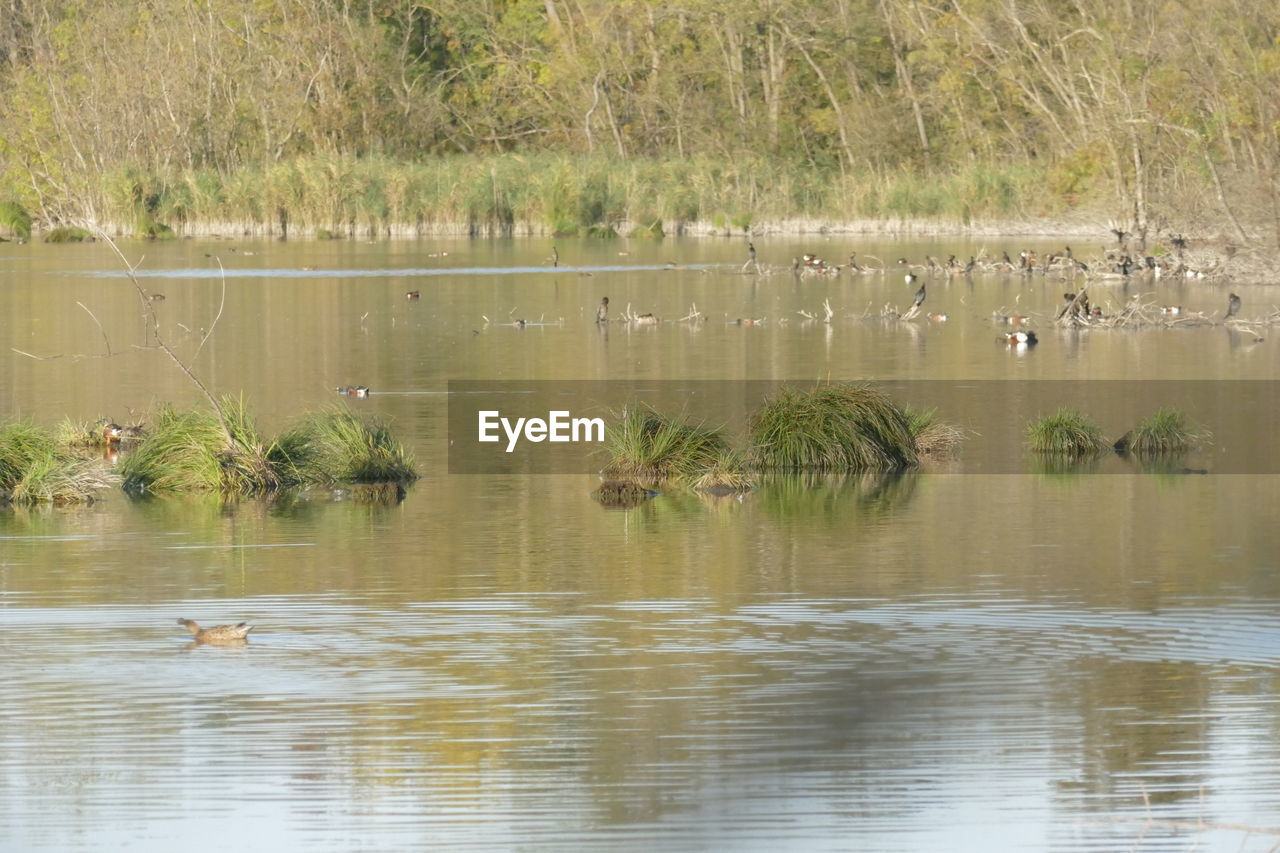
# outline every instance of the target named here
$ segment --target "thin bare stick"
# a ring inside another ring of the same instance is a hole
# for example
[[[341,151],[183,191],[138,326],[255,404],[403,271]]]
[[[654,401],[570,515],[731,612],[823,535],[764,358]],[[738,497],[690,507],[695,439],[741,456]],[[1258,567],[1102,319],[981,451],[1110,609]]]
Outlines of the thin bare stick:
[[[158,320],[151,302],[136,276],[136,267],[130,263],[121,250],[106,232],[95,224],[89,223],[88,227],[104,242],[109,245],[124,265],[129,279],[143,304],[145,317],[159,347],[204,395],[214,410],[227,442],[228,449],[235,448],[235,442],[223,410],[216,398],[203,383],[165,342],[160,334]]]
[[[84,310],[94,321],[103,337],[107,356],[109,357],[113,354],[109,339],[103,327],[91,310],[82,303],[76,300],[76,304]]]
[[[222,315],[225,304],[226,285],[225,270],[221,262],[220,257],[217,258],[220,269],[221,285],[221,298],[218,312],[192,356],[193,362],[200,353],[204,345],[212,334],[219,320]]]
[[[26,352],[15,347],[9,348],[14,352],[36,360],[50,360],[63,357],[62,354],[44,357],[39,356]]]

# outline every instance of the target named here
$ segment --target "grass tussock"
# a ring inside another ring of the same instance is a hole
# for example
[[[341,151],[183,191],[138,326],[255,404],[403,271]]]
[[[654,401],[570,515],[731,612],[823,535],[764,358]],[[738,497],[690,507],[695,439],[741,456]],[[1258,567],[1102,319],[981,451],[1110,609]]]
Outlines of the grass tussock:
[[[693,424],[663,415],[649,407],[641,405],[625,408],[617,426],[609,432],[607,451],[609,458],[602,472],[607,477],[656,482],[665,481],[692,482],[721,461],[729,450],[728,443],[718,430],[701,423]]]
[[[917,454],[921,457],[939,458],[949,455],[966,436],[961,428],[936,420],[936,409],[920,410],[908,406],[903,408],[903,413],[907,420],[908,426],[914,441]]]
[[[695,490],[717,494],[729,494],[749,491],[755,487],[755,479],[748,470],[748,462],[745,452],[733,449],[726,449],[718,455],[710,465],[693,477],[690,483]]]
[[[380,421],[364,419],[341,407],[334,406],[306,416],[294,426],[280,435],[267,455],[286,483],[300,485],[313,485],[343,483],[388,483],[405,484],[416,479],[412,456],[396,441],[389,427]]]
[[[216,492],[240,494],[259,494],[284,485],[275,469],[268,461],[263,443],[242,402],[227,398],[222,404],[231,434],[231,443],[214,414],[200,411],[179,412],[167,406],[158,411],[153,431],[120,464],[125,490],[135,493],[156,492]]]
[[[1181,411],[1171,408],[1161,408],[1115,443],[1115,450],[1120,453],[1130,452],[1139,455],[1178,454],[1194,450],[1210,438],[1210,433],[1190,422]]]
[[[89,231],[81,227],[69,226],[61,226],[44,233],[43,241],[47,243],[61,243],[82,242],[91,240],[92,236]]]
[[[53,434],[29,423],[10,423],[0,427],[0,502],[11,501],[16,503],[57,505],[92,502],[100,491],[115,484],[116,477],[97,461],[80,457],[60,446]]]
[[[748,426],[752,461],[763,469],[833,471],[900,470],[918,465],[918,455],[910,424],[904,412],[884,393],[866,384],[840,384],[823,386],[811,391],[785,390],[765,403],[752,417]]]
[[[1092,455],[1108,448],[1109,444],[1103,437],[1099,427],[1082,414],[1072,409],[1064,408],[1028,425],[1026,433],[1029,445],[1034,452],[1079,457]]]
[[[20,238],[25,239],[30,237],[32,224],[32,217],[22,205],[15,201],[0,201],[0,229],[4,229],[14,236]]]

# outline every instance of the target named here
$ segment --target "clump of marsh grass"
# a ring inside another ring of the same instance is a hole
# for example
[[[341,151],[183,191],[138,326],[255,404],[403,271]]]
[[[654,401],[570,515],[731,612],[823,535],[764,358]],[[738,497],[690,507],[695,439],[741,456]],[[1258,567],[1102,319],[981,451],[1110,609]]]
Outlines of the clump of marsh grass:
[[[86,229],[74,226],[61,226],[44,233],[43,241],[47,243],[59,243],[82,242],[91,239],[92,234]]]
[[[1055,413],[1028,424],[1026,434],[1031,450],[1041,453],[1081,457],[1096,454],[1110,446],[1103,438],[1099,427],[1078,411],[1062,407]]]
[[[52,434],[29,423],[10,423],[0,427],[0,499],[20,503],[46,503],[59,504],[86,503],[94,500],[97,492],[114,484],[115,476],[99,463],[74,455],[61,448]]]
[[[73,421],[70,417],[65,417],[53,429],[52,437],[58,447],[62,448],[75,449],[97,448],[105,445],[105,440],[100,429],[96,429],[94,424],[81,421]]]
[[[936,419],[936,409],[922,410],[907,406],[902,409],[914,441],[917,454],[922,457],[940,457],[949,454],[965,437],[963,430],[953,425],[941,422]]]
[[[709,465],[694,476],[690,484],[695,490],[719,494],[729,494],[750,491],[755,485],[754,479],[749,472],[746,455],[742,451],[725,448]]]
[[[1117,453],[1123,454],[1129,452],[1139,455],[1175,454],[1184,453],[1197,448],[1210,438],[1210,432],[1190,422],[1182,412],[1173,408],[1161,408],[1119,439],[1114,446]]]
[[[748,426],[753,461],[762,468],[827,471],[898,470],[918,465],[918,456],[908,417],[885,393],[865,384],[838,384],[823,386],[808,392],[787,389],[766,402],[752,417]]]
[[[644,405],[629,407],[623,411],[618,426],[609,432],[608,459],[603,471],[606,477],[657,481],[670,480],[689,482],[700,477],[724,458],[730,447],[718,430],[701,423],[693,424],[665,416]]]
[[[0,201],[0,228],[6,228],[16,237],[24,239],[29,238],[31,233],[32,219],[30,215],[22,205],[13,201]]]
[[[395,440],[389,427],[381,421],[364,419],[341,407],[334,406],[307,415],[293,427],[281,434],[266,456],[288,484],[309,485],[343,483],[408,483],[416,479],[412,456]]]
[[[221,403],[227,426],[226,432],[214,415],[199,411],[178,412],[166,406],[158,412],[153,431],[120,464],[125,488],[129,492],[218,492],[234,494],[254,494],[272,490],[282,485],[280,477],[268,460],[266,451],[254,425],[241,401],[225,397]]]

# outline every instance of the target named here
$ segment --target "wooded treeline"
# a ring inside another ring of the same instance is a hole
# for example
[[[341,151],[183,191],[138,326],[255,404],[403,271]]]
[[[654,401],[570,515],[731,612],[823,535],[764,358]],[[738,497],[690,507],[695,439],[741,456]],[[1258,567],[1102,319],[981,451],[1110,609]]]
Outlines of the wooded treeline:
[[[259,218],[323,219],[288,209],[289,194],[307,193],[307,170],[359,172],[359,161],[421,165],[449,155],[489,164],[522,154],[538,167],[582,172],[574,163],[630,164],[682,164],[708,183],[730,180],[731,199],[709,189],[678,212],[646,199],[644,216],[949,215],[958,218],[1059,214],[1081,204],[1137,231],[1204,221],[1220,222],[1236,236],[1280,240],[1280,5],[1249,0],[740,0],[279,0],[0,0],[0,200],[15,199],[49,223],[82,216],[117,217],[130,203],[162,216],[213,215],[193,202],[176,214],[164,205],[179,184],[224,196],[240,174],[253,186],[287,165],[299,186],[260,206]],[[892,201],[903,181],[957,182],[974,197],[959,206]]]

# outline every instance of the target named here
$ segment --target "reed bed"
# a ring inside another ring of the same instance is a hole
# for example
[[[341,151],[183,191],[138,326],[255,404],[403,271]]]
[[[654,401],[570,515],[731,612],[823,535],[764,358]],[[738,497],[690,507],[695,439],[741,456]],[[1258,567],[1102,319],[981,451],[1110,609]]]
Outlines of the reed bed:
[[[1081,413],[1068,408],[1061,408],[1055,413],[1028,424],[1026,433],[1029,445],[1034,452],[1067,457],[1084,457],[1097,454],[1111,445],[1102,437],[1101,429]]]
[[[846,174],[804,168],[768,157],[639,159],[543,153],[452,155],[411,162],[382,157],[314,154],[267,165],[251,165],[226,173],[206,169],[120,170],[105,177],[95,206],[100,220],[115,222],[121,230],[163,239],[166,225],[178,232],[227,228],[275,234],[350,236],[442,233],[484,235],[530,233],[612,237],[624,229],[637,236],[658,237],[694,226],[741,234],[763,221],[806,221],[813,227],[859,220],[934,220],[963,226],[982,219],[1008,220],[1035,206],[1044,175],[1033,169],[971,166],[925,179],[911,171]]]

